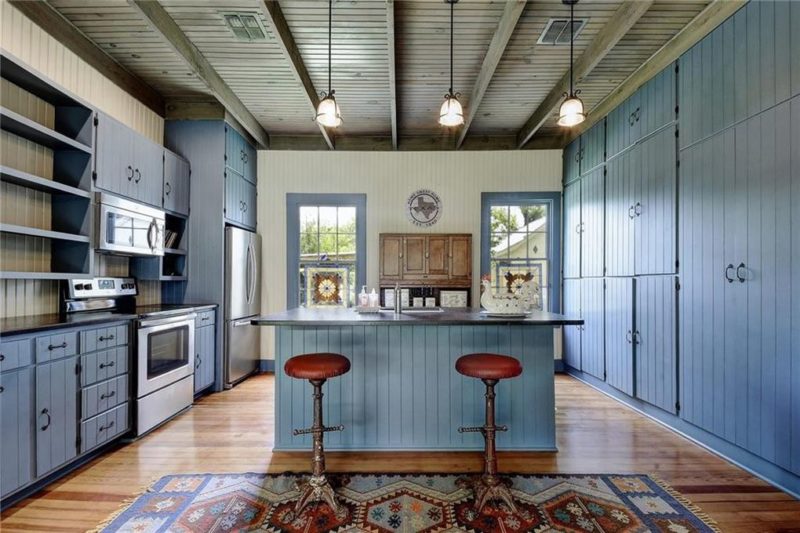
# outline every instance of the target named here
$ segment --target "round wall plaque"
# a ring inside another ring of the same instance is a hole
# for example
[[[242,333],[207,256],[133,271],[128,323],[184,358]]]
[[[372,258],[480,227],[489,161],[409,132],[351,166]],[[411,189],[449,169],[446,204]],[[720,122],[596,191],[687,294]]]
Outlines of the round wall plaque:
[[[421,189],[414,192],[408,197],[406,209],[408,217],[413,224],[423,227],[428,227],[434,225],[440,217],[442,208],[442,203],[440,197],[433,191],[426,189]]]

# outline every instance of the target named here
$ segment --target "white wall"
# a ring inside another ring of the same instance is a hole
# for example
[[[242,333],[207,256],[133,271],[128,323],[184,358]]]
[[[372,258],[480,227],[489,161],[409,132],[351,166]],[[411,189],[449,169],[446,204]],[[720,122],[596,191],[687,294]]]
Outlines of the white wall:
[[[524,191],[561,191],[562,160],[561,150],[521,151],[395,152],[260,151],[258,163],[258,227],[263,240],[262,275],[262,313],[285,310],[286,300],[286,193],[367,193],[367,282],[370,287],[376,286],[378,279],[378,234],[388,232],[418,232],[473,233],[473,294],[477,294],[480,270],[480,212],[482,192]],[[404,210],[405,202],[410,193],[419,188],[429,188],[442,198],[443,210],[439,222],[427,231],[409,223]],[[273,358],[273,341],[272,328],[264,328],[262,335],[262,357]]]

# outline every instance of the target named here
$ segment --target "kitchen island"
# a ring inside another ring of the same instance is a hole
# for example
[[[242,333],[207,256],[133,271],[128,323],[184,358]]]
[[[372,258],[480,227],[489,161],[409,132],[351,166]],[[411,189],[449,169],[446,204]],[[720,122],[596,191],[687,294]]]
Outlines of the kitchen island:
[[[509,432],[498,434],[498,448],[555,452],[554,347],[554,329],[564,325],[580,325],[583,321],[552,313],[536,312],[523,319],[493,318],[475,310],[419,310],[396,314],[390,311],[360,315],[351,309],[304,309],[300,308],[260,317],[252,321],[253,325],[276,326],[275,450],[310,450],[310,435],[292,436],[292,429],[311,426],[311,387],[309,382],[290,378],[283,373],[283,364],[293,355],[315,352],[334,352],[343,354],[351,360],[351,371],[324,384],[325,425],[343,424],[346,430],[326,434],[325,447],[334,450],[483,450],[483,439],[480,433],[458,433],[458,427],[482,425],[484,420],[484,386],[482,381],[461,376],[454,368],[455,362],[463,353],[490,352],[512,355],[521,361],[524,373],[518,378],[501,381],[497,387],[497,418],[499,424],[508,424]]]

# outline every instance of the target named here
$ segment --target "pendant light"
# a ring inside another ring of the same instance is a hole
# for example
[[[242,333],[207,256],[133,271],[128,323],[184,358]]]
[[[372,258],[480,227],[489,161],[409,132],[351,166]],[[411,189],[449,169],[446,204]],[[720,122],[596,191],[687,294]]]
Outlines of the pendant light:
[[[335,92],[332,88],[332,70],[331,66],[332,48],[332,4],[333,0],[329,0],[329,27],[328,60],[328,93],[322,92],[323,99],[318,104],[315,120],[320,124],[326,127],[334,128],[341,125],[342,119],[339,107],[335,99]]]
[[[450,86],[449,91],[445,96],[439,114],[439,124],[443,126],[452,127],[459,126],[464,124],[464,116],[462,106],[458,99],[459,93],[453,93],[453,46],[454,24],[454,5],[459,0],[443,0],[450,5]]]
[[[577,95],[581,92],[574,90],[573,80],[574,72],[573,54],[574,44],[574,6],[578,0],[562,0],[564,4],[570,5],[570,84],[569,93],[565,93],[565,98],[560,107],[557,124],[561,126],[571,127],[582,123],[586,117],[582,100]]]

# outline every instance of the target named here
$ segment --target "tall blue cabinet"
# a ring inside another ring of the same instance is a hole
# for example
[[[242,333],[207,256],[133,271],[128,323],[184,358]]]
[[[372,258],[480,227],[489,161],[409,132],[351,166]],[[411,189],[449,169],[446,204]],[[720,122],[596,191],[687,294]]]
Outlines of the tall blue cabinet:
[[[796,494],[800,493],[800,170],[800,2],[768,0],[747,4],[603,119],[605,138],[599,142],[596,125],[564,149],[564,283],[564,311],[586,318],[586,327],[564,329],[564,359],[568,371],[645,411]],[[591,241],[606,242],[601,275],[589,248]],[[587,344],[602,339],[602,362]],[[603,220],[601,235],[590,233],[592,219]],[[604,181],[593,173],[604,165]],[[594,159],[602,144],[604,159]],[[592,333],[602,323],[602,336]]]

